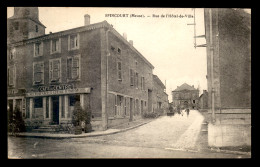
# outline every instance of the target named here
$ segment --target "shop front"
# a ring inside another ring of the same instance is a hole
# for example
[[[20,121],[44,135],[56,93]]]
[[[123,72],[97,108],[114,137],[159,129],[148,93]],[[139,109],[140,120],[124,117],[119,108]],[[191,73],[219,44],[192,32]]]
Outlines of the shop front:
[[[90,98],[91,88],[72,88],[64,89],[60,87],[61,89],[57,88],[56,90],[51,90],[45,87],[39,89],[42,90],[37,92],[32,92],[26,93],[26,97],[27,105],[25,122],[37,122],[44,125],[56,125],[66,123],[71,123],[72,114],[76,102],[79,102],[82,108],[85,109],[87,105],[89,105]]]

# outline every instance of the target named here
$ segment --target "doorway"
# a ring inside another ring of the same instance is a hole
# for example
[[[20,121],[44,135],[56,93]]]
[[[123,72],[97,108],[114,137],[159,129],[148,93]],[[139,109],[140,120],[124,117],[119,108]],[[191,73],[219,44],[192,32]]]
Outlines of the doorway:
[[[53,109],[53,124],[59,124],[59,96],[54,96],[52,97]]]

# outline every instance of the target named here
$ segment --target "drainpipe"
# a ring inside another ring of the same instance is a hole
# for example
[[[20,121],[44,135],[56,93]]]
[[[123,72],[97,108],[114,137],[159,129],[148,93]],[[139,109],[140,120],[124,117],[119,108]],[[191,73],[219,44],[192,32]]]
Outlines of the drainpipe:
[[[212,103],[212,122],[214,125],[215,121],[215,101],[214,96],[215,98],[214,93],[215,95],[214,90],[214,81],[213,66],[213,57],[214,51],[213,53],[214,49],[213,43],[212,28],[212,9],[209,9],[209,13],[210,25],[210,50],[211,66],[211,87]]]
[[[108,32],[110,32],[110,29],[108,29],[108,31],[107,29],[105,33],[106,35],[106,48],[107,46],[106,51],[106,105],[104,113],[103,111],[102,113],[103,121],[102,119],[103,125],[103,130],[106,130],[108,127],[108,58],[110,55],[108,44],[109,44],[108,39]]]

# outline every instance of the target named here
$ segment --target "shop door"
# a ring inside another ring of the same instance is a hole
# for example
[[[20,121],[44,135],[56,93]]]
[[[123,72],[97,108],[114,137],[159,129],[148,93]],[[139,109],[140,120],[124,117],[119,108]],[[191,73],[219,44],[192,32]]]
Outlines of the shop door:
[[[52,97],[53,107],[53,124],[59,124],[59,97],[58,96],[54,96]]]

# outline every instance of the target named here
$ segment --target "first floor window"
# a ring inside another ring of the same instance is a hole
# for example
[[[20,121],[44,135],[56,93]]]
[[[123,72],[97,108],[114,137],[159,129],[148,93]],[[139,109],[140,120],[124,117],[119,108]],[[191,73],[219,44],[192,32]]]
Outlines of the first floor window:
[[[43,106],[43,101],[42,97],[37,97],[35,98],[34,99],[34,108],[42,108]]]
[[[49,68],[50,76],[49,74],[50,78],[51,83],[52,82],[56,82],[60,81],[61,75],[60,77],[61,73],[61,69],[60,71],[61,66],[60,59],[53,59],[55,60],[50,60],[50,64]]]
[[[121,62],[117,62],[117,66],[118,76],[118,80],[121,81],[122,81],[122,63]]]
[[[68,79],[79,79],[80,77],[80,57],[78,56],[73,56],[75,57],[71,57],[67,59],[67,75]]]
[[[44,82],[44,66],[43,62],[39,62],[41,63],[34,63],[33,69],[34,77],[34,84],[43,84]]]
[[[9,86],[13,86],[14,84],[14,74],[15,76],[14,71],[14,67],[9,67],[8,70],[8,84]]]
[[[130,86],[134,86],[134,73],[133,69],[130,69]]]
[[[69,38],[69,50],[76,49],[80,48],[79,47],[79,42],[78,35],[76,34],[74,35],[70,35]]]
[[[144,85],[145,87],[144,78],[145,77],[141,77],[141,89],[144,90],[145,89]]]
[[[138,87],[138,73],[136,72],[135,77],[135,81],[136,83],[135,84],[137,89]]]

